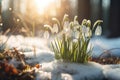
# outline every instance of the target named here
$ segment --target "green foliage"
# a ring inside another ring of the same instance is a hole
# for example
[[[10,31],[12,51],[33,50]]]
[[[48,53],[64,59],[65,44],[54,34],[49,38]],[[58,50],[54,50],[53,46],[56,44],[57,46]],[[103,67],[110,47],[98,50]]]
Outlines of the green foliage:
[[[83,39],[81,40],[80,38],[76,41],[71,40],[73,39],[67,38],[65,34],[63,34],[62,39],[63,40],[60,40],[56,39],[55,41],[51,43],[54,53],[55,53],[55,57],[56,59],[60,59],[66,62],[73,62],[82,63],[87,62],[90,57],[91,50],[87,52],[87,47],[90,39],[85,41]]]
[[[88,61],[91,57],[92,51],[92,47],[89,43],[91,38],[94,31],[95,29],[95,35],[101,35],[102,32],[100,24],[102,21],[103,20],[98,20],[93,24],[93,28],[91,25],[91,21],[86,19],[83,20],[81,24],[80,25],[77,19],[77,16],[75,16],[73,21],[69,22],[68,14],[67,16],[66,14],[63,18],[63,20],[61,24],[60,23],[57,19],[53,19],[57,22],[56,24],[60,25],[57,27],[61,27],[60,29],[62,28],[62,30],[58,30],[60,31],[57,33],[62,35],[60,37],[56,37],[56,39],[55,40],[51,42],[51,46],[54,53],[55,53],[55,57],[57,60],[61,60],[66,62],[70,62],[83,63],[88,62]],[[48,26],[48,28],[54,32],[51,26]]]

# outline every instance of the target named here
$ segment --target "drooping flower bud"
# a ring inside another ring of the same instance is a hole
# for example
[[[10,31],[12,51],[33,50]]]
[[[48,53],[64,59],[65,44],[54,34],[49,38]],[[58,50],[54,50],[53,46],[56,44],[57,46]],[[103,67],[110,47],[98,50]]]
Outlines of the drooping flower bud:
[[[95,35],[98,36],[102,34],[102,30],[101,26],[98,25],[95,31]]]

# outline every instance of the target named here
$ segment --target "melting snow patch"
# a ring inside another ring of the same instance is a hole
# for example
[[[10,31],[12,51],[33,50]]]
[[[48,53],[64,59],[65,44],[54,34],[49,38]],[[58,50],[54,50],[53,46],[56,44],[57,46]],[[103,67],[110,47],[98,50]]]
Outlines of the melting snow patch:
[[[60,79],[65,80],[65,79],[68,80],[100,80],[104,79],[104,76],[102,72],[103,68],[102,65],[92,62],[91,62],[84,64],[71,63],[67,63],[56,61],[52,61],[54,62],[47,63],[43,63],[42,65],[42,69],[43,73],[46,72],[47,74],[47,76],[42,74],[37,74],[41,80],[43,77],[40,77],[41,75],[47,78],[51,78],[53,80],[62,80]],[[49,77],[48,75],[49,73]]]
[[[116,64],[112,65],[105,65],[103,71],[104,74],[106,79],[111,80],[120,80],[120,64]]]
[[[28,57],[33,58],[29,60],[26,61],[29,63],[36,62],[41,63],[46,62],[50,62],[54,60],[54,53],[50,51],[42,50],[38,49],[37,48],[36,53],[32,52],[24,52],[24,54]]]

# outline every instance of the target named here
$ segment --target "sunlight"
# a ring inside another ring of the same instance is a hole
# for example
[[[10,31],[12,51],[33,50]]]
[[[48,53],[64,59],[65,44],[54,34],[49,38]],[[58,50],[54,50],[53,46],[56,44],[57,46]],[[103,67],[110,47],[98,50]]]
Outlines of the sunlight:
[[[51,4],[55,2],[55,0],[36,0],[34,1],[37,8],[39,14],[44,14],[45,9],[49,7]]]

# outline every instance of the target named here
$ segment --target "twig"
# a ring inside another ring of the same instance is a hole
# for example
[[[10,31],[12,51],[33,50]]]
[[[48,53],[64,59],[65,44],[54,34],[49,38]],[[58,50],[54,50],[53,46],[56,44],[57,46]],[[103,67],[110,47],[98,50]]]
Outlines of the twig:
[[[106,54],[110,54],[110,52],[111,50],[120,49],[120,48],[113,48],[109,49],[105,51],[103,51],[99,57],[99,58],[103,56],[102,55]]]

